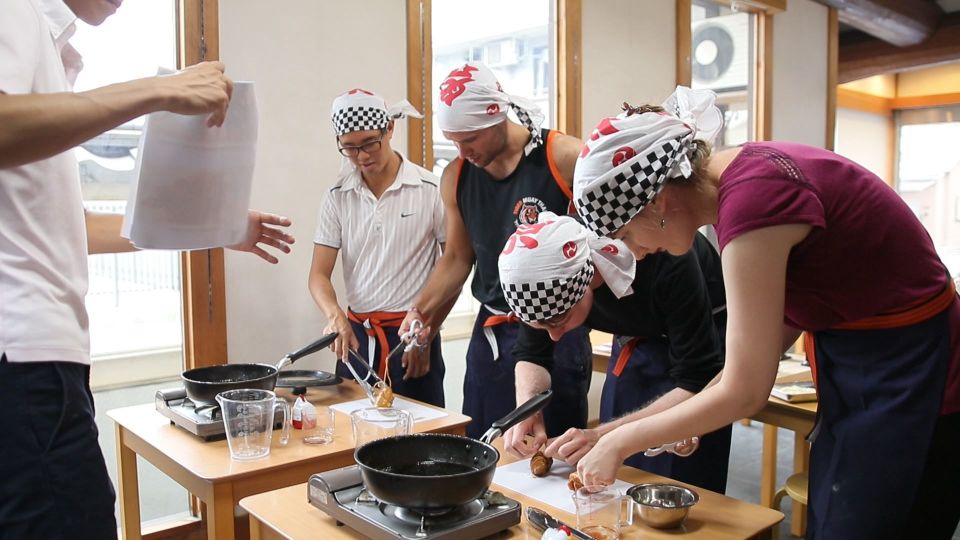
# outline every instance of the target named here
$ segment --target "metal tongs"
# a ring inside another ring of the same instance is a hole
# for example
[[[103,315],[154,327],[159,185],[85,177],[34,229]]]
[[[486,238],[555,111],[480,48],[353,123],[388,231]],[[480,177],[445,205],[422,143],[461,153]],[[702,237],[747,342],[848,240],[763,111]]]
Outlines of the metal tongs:
[[[355,350],[348,349],[352,358],[360,363],[367,371],[366,377],[361,378],[353,367],[351,362],[345,361],[344,363],[373,405],[377,407],[378,401],[378,396],[382,389],[389,387],[376,373],[363,357],[359,355]],[[372,377],[373,381],[372,386],[368,380]],[[376,387],[377,393],[373,392]]]
[[[396,346],[388,353],[387,358],[388,361],[393,358],[396,353],[403,347],[404,352],[409,352],[415,347],[419,347],[419,336],[423,329],[423,323],[418,319],[414,319],[411,323],[410,327],[407,332],[399,335],[400,343]]]
[[[367,375],[361,379],[350,362],[344,362],[351,373],[357,381],[373,405],[379,407],[379,396],[385,391],[390,389],[390,385],[380,378],[365,359],[352,349],[348,349],[351,357],[359,362],[367,371]],[[418,338],[423,329],[423,323],[419,320],[413,320],[408,331],[400,335],[400,343],[389,352],[386,358],[387,363],[402,347],[406,353],[418,345]],[[373,384],[368,381],[372,376]]]

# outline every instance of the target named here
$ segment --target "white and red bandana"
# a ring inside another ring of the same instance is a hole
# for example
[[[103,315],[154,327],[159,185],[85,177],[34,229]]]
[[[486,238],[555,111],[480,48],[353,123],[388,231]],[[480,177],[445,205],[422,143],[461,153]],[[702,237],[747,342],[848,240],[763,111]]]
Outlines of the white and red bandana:
[[[539,107],[529,99],[505,93],[495,75],[483,63],[471,62],[451,71],[440,85],[439,103],[436,111],[439,125],[442,131],[455,132],[466,132],[479,130],[504,122],[509,110],[513,110],[521,124],[531,132],[531,140],[524,149],[527,154],[543,142],[540,129],[545,117]]]
[[[498,260],[501,285],[508,305],[524,322],[542,322],[563,314],[581,300],[590,284],[595,271],[599,271],[604,280],[618,298],[631,294],[636,265],[634,257],[622,242],[606,238],[599,238],[571,217],[542,212],[537,224],[520,226],[508,240]]]
[[[695,138],[711,143],[723,125],[723,115],[715,105],[716,96],[711,90],[693,90],[679,85],[674,93],[663,103],[664,113],[621,114],[601,121],[588,138],[576,163],[573,189],[575,206],[588,227],[599,235],[609,235],[624,226],[648,204],[659,192],[666,179],[680,176],[688,177],[693,173],[690,158]]]
[[[367,90],[355,88],[337,97],[333,102],[331,109],[331,117],[335,133],[338,137],[354,131],[381,130],[387,128],[391,120],[409,117],[420,118],[424,117],[405,99],[388,108],[383,98]]]

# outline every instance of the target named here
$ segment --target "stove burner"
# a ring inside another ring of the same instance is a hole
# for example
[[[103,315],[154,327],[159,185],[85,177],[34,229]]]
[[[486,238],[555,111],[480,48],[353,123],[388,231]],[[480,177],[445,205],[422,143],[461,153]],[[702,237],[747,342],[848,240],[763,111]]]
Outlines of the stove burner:
[[[376,501],[363,486],[358,466],[347,467],[313,475],[308,484],[308,498],[312,504],[336,519],[338,524],[344,524],[368,537],[376,539],[392,539],[467,540],[483,538],[504,530],[520,522],[520,503],[495,492],[489,492],[483,497],[462,506],[425,512]],[[370,498],[373,502],[363,502]]]
[[[207,441],[222,440],[226,438],[225,430],[219,405],[212,405],[196,404],[187,397],[185,389],[181,388],[166,389],[158,390],[155,396],[155,404],[156,410],[169,419],[174,424]],[[275,427],[282,427],[282,411],[278,409],[275,416]]]

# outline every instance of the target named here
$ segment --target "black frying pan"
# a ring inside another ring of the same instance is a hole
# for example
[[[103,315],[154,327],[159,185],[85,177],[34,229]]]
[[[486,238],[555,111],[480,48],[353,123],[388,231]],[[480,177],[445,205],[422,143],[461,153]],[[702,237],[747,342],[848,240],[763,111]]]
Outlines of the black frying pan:
[[[197,368],[185,371],[181,375],[187,395],[197,405],[217,405],[216,395],[225,391],[243,388],[274,390],[280,369],[289,363],[327,347],[335,340],[338,335],[335,331],[298,350],[287,354],[275,365],[257,363],[229,364]]]
[[[381,502],[428,512],[440,511],[468,503],[484,495],[492,481],[501,454],[489,443],[508,429],[543,409],[552,398],[552,390],[546,390],[532,398],[492,425],[480,440],[450,434],[416,434],[380,439],[364,444],[355,451],[355,460],[359,466],[366,489]]]

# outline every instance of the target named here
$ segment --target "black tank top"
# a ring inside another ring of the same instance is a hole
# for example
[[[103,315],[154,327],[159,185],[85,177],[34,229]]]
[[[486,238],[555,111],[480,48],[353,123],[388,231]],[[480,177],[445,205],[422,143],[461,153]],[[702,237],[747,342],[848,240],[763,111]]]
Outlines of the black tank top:
[[[521,159],[513,172],[502,180],[495,180],[484,170],[464,161],[458,175],[457,192],[457,203],[476,256],[476,263],[471,287],[473,295],[480,302],[501,311],[509,311],[500,284],[498,269],[498,258],[507,240],[519,224],[535,224],[541,211],[550,211],[560,215],[567,214],[570,200],[564,179],[552,173],[549,146],[554,132],[542,129],[543,144]]]

